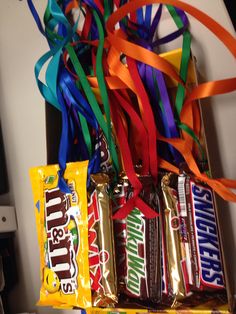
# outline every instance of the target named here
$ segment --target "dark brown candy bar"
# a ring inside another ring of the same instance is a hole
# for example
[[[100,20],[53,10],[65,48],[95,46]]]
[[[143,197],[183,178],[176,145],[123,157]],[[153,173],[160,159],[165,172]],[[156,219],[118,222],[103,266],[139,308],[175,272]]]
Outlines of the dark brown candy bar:
[[[132,298],[143,300],[149,300],[153,302],[159,302],[161,295],[161,285],[160,234],[159,218],[146,219],[140,210],[136,206],[130,213],[127,218],[121,221],[119,220],[115,221],[115,237],[117,252],[117,257],[118,279],[120,291]],[[140,196],[150,207],[159,212],[159,200],[157,192],[150,176],[140,176],[139,178],[143,185],[143,189]],[[122,178],[115,189],[114,198],[115,200],[119,199],[116,205],[121,206],[127,202],[132,196],[133,192],[132,188],[126,178]],[[114,206],[114,211],[119,208]]]

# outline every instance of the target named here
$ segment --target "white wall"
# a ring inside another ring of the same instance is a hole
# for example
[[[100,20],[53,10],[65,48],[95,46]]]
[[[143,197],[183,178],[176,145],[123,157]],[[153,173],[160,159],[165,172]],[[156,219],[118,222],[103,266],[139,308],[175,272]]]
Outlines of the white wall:
[[[12,294],[11,299],[12,313],[34,310],[34,305],[38,297],[38,293],[40,284],[39,279],[39,253],[37,243],[36,232],[31,189],[28,172],[29,168],[35,165],[45,164],[46,160],[46,151],[44,113],[44,103],[36,87],[33,72],[35,61],[47,48],[46,44],[35,28],[32,18],[28,10],[26,1],[7,0],[0,2],[0,99],[2,128],[5,146],[10,185],[10,201],[16,208],[18,224],[17,241],[17,261],[19,270],[20,282]],[[38,1],[40,10],[42,13],[45,6],[45,1]]]
[[[18,222],[17,243],[17,259],[19,271],[20,281],[11,295],[11,302],[12,312],[35,311],[35,304],[38,298],[40,285],[39,276],[39,258],[30,182],[29,183],[28,170],[31,166],[46,164],[45,124],[44,117],[44,102],[37,89],[33,72],[35,62],[47,49],[46,43],[37,29],[27,7],[26,1],[10,0],[0,0],[0,113],[8,167],[10,186],[10,192],[7,198],[16,208]],[[216,175],[236,178],[235,159],[236,161],[235,128],[236,107],[234,103],[235,93],[225,96],[215,97],[207,107],[206,114],[208,142],[213,170]],[[209,80],[218,79],[235,75],[235,60],[229,54],[222,45],[217,42],[213,36],[194,20],[190,20],[194,39],[193,51],[198,61],[198,68],[202,75]],[[236,272],[234,268],[236,260],[235,246],[236,236],[236,230],[232,228],[236,218],[236,206],[231,204],[229,208],[225,205],[224,221],[228,234],[227,247],[230,257],[229,262],[236,282]],[[188,0],[188,2],[197,6],[213,17],[233,33],[233,28],[227,17],[226,11],[221,0]],[[42,15],[46,4],[46,0],[34,1]],[[38,313],[49,313],[48,310],[38,309]]]

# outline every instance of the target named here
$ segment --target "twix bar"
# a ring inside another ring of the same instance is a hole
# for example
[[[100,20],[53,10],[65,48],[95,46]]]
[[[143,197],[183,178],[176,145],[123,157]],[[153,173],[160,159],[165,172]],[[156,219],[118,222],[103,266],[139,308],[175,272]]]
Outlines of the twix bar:
[[[117,282],[115,260],[113,228],[113,224],[111,214],[111,204],[108,193],[109,183],[109,178],[105,173],[91,174],[91,182],[88,206],[88,219],[89,251],[89,257],[90,279],[92,294],[92,298],[93,306],[99,306],[103,307],[112,306],[117,302]]]

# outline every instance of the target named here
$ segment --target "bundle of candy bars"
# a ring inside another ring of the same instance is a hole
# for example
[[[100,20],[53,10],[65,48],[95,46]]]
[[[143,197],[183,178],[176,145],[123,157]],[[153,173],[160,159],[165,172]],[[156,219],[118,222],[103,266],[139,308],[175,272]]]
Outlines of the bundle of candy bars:
[[[200,110],[198,100],[205,96],[232,91],[233,78],[221,83],[210,82],[197,86],[193,60],[191,56],[191,36],[186,12],[193,15],[214,32],[234,55],[235,39],[216,22],[202,12],[182,2],[177,1],[61,0],[49,0],[45,12],[43,25],[32,0],[28,0],[28,5],[39,29],[48,42],[49,50],[40,58],[35,67],[36,78],[39,89],[46,101],[61,112],[61,134],[55,134],[61,138],[58,154],[58,164],[33,168],[30,172],[33,190],[40,256],[40,274],[42,282],[39,305],[50,305],[57,308],[124,307],[129,305],[156,309],[163,307],[177,307],[184,304],[194,304],[219,292],[224,295],[225,285],[213,190],[228,201],[236,201],[236,195],[229,189],[236,186],[235,181],[224,179],[212,179],[209,174]],[[158,37],[163,14],[169,14],[176,27],[163,37]],[[181,49],[160,54],[161,46],[180,37],[184,40]],[[43,67],[45,67],[45,80],[41,80]]]

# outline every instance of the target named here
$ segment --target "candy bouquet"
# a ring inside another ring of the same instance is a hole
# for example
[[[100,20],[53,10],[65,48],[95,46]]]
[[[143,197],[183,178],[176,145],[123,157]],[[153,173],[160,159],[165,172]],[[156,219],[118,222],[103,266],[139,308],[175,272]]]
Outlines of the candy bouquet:
[[[215,34],[235,57],[236,40],[215,21],[202,12],[184,2],[169,0],[137,0],[133,1],[119,0],[48,0],[42,24],[32,1],[28,0],[28,4],[39,30],[48,42],[49,49],[36,63],[35,74],[39,90],[46,101],[60,111],[62,120],[57,164],[37,167],[30,170],[33,191],[40,252],[40,271],[42,284],[39,305],[52,306],[58,308],[82,308],[92,312],[94,308],[135,308],[155,310],[171,307],[185,307],[198,306],[215,298],[213,306],[226,295],[224,273],[218,231],[217,214],[214,198],[214,191],[227,201],[236,201],[236,196],[230,189],[236,187],[236,181],[225,179],[212,179],[209,169],[199,99],[233,91],[236,87],[235,78],[197,84],[195,65],[191,52],[191,35],[187,13],[195,17]],[[176,29],[163,37],[158,36],[163,13],[171,15]],[[182,37],[182,47],[173,51],[162,52],[162,45]],[[40,71],[45,68],[44,80]]]

